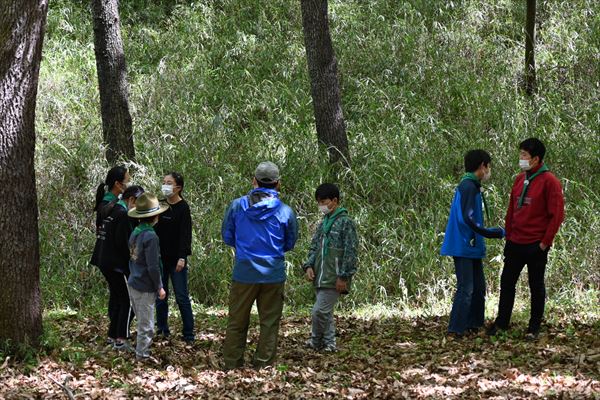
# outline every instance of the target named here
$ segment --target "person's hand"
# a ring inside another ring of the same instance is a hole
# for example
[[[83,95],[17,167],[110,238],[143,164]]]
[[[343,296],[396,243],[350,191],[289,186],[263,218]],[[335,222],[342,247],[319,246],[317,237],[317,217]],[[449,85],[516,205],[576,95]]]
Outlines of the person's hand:
[[[336,281],[336,291],[339,293],[346,293],[347,291],[347,282],[338,277]]]
[[[305,275],[307,280],[309,281],[313,281],[315,277],[314,271],[312,267],[308,267],[306,270],[306,274]]]
[[[179,272],[183,270],[185,266],[185,259],[181,258],[180,258],[177,263],[176,268],[176,272]]]
[[[542,251],[546,251],[548,248],[549,247],[542,242],[540,242],[539,246]]]
[[[160,300],[164,300],[166,297],[166,290],[165,292],[164,288],[161,288],[158,292],[158,297]]]

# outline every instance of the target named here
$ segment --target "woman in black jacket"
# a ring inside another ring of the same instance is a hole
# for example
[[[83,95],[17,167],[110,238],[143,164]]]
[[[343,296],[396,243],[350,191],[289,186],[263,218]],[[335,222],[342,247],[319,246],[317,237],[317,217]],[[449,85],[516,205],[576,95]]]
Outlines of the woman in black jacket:
[[[135,199],[143,193],[143,189],[138,186],[129,186],[129,175],[127,171],[123,174],[122,166],[111,169],[107,177],[106,184],[109,191],[104,193],[101,202],[98,194],[97,199],[98,226],[97,245],[94,252],[94,260],[108,283],[109,292],[108,313],[110,321],[108,333],[108,341],[116,350],[125,350],[130,348],[127,342],[132,314],[127,286],[127,278],[129,274],[129,254],[128,241],[133,228],[132,222],[127,215],[128,208],[135,206]],[[98,187],[98,193],[104,188]]]
[[[168,296],[163,300],[157,300],[157,323],[158,333],[166,337],[170,335],[168,323],[168,299],[169,293],[168,286],[169,278],[171,281],[181,316],[183,325],[182,337],[187,342],[191,342],[195,339],[194,330],[194,319],[188,289],[188,272],[187,259],[191,252],[192,226],[190,209],[188,203],[182,198],[181,194],[184,187],[184,180],[182,175],[175,171],[166,175],[163,180],[162,191],[166,198],[170,208],[160,216],[159,222],[155,225],[155,230],[160,240],[161,258],[163,265],[163,285]]]

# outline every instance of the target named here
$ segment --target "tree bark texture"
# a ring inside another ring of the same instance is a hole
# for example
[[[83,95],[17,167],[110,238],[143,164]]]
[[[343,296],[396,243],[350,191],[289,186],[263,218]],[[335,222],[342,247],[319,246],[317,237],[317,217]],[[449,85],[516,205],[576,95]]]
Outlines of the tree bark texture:
[[[531,96],[536,92],[536,72],[534,52],[535,42],[536,3],[536,0],[527,0],[526,23],[525,57],[525,81],[524,79],[526,93]]]
[[[93,21],[95,53],[101,105],[101,112],[104,143],[107,147],[106,156],[108,162],[113,165],[122,160],[134,160],[134,149],[132,129],[132,120],[129,109],[127,75],[125,58],[120,30],[120,21],[118,9],[118,0],[92,0],[91,5]]]
[[[39,254],[37,197],[34,164],[35,140],[35,112],[38,81],[47,11],[47,0],[0,0],[0,185],[3,189],[0,211],[0,273],[1,277],[0,294],[0,343],[9,340],[13,343],[37,345],[42,329],[41,299],[39,281]]]
[[[311,84],[311,90],[318,140],[328,148],[330,163],[341,162],[349,167],[350,159],[346,129],[342,109],[340,91],[337,73],[337,63],[329,30],[328,13],[328,0],[301,0],[301,7],[304,36],[308,67]]]

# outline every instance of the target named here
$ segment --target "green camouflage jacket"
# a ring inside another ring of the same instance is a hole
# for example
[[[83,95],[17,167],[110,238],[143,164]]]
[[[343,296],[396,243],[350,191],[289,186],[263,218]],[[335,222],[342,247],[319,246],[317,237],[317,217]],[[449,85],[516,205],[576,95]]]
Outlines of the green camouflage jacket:
[[[358,239],[355,224],[344,210],[335,220],[327,237],[323,232],[323,220],[319,225],[312,239],[308,254],[308,258],[303,267],[304,271],[311,266],[314,270],[315,276],[313,283],[317,288],[335,288],[337,276],[348,282],[348,290],[350,287],[351,279],[357,269],[357,255]],[[328,237],[329,240],[326,249],[324,246]]]

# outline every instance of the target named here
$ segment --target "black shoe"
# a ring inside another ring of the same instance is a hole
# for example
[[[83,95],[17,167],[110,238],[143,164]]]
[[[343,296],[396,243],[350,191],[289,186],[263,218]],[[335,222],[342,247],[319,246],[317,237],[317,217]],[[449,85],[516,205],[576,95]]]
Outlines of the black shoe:
[[[185,345],[193,345],[195,342],[195,337],[186,337],[182,336],[181,339],[183,341],[187,344]]]
[[[540,332],[539,329],[534,329],[528,328],[526,333],[525,336],[525,340],[530,341],[536,341],[539,337]]]
[[[472,328],[468,328],[466,332],[469,335],[474,336],[478,336],[478,335],[480,331],[480,327],[470,327]]]
[[[485,333],[486,333],[487,336],[495,336],[502,332],[503,331],[507,330],[499,327],[494,323],[487,328]]]
[[[448,341],[458,341],[463,339],[465,335],[460,333],[452,332],[447,332],[446,337]]]

